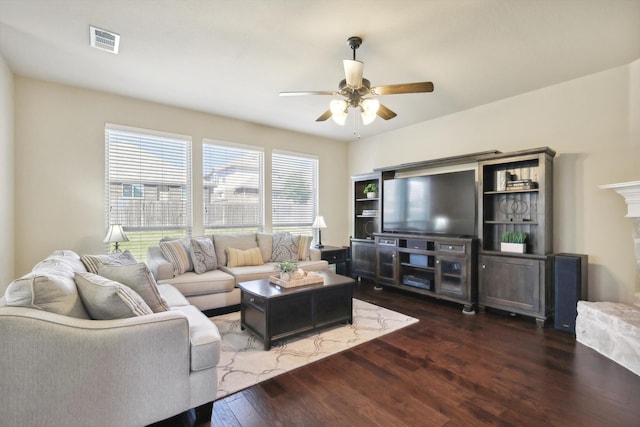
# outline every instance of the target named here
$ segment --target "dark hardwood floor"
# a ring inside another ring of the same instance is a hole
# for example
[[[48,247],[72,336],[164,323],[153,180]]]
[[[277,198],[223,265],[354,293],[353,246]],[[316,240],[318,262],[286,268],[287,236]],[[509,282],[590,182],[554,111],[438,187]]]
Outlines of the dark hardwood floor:
[[[392,290],[374,291],[371,284],[362,283],[355,292],[355,297],[416,317],[420,322],[396,332],[275,378],[219,400],[214,403],[213,426],[550,426],[640,426],[640,377],[575,341],[575,336],[549,328],[537,329],[534,320],[488,310],[474,315],[465,315],[458,305]]]

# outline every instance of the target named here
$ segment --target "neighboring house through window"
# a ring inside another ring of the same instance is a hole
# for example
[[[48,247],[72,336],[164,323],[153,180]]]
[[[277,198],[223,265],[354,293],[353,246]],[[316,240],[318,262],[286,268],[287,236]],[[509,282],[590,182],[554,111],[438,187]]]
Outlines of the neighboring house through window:
[[[318,211],[318,161],[316,157],[297,153],[274,151],[272,155],[272,228],[274,232],[288,231],[297,234],[312,234],[311,226]]]
[[[203,143],[203,223],[206,233],[264,231],[264,168],[263,149],[258,147],[238,145],[205,139]]]
[[[192,228],[191,176],[191,137],[107,124],[105,128],[106,182],[106,226],[121,223],[130,241],[119,245],[124,250],[130,250],[138,260],[145,260],[147,246],[157,245],[161,238],[167,236],[190,236]]]

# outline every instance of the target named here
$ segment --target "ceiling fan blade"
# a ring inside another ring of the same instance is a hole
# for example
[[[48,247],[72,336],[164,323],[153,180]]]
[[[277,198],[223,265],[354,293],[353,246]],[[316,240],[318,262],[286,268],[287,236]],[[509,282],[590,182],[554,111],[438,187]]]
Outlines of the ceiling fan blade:
[[[353,88],[358,89],[362,86],[363,66],[363,62],[355,60],[343,60],[346,81],[349,86]]]
[[[431,92],[434,90],[434,86],[432,82],[419,82],[417,83],[408,83],[389,85],[379,86],[371,88],[371,92],[376,95],[404,94],[413,93]]]
[[[293,91],[291,92],[280,92],[279,95],[282,96],[294,96],[315,95],[339,95],[339,93],[334,91]]]
[[[378,110],[376,114],[380,117],[385,120],[388,120],[393,118],[397,116],[395,112],[391,110],[387,107],[382,104],[380,104]]]
[[[331,110],[327,110],[320,116],[316,119],[317,122],[324,121],[325,121],[332,116],[332,114]]]

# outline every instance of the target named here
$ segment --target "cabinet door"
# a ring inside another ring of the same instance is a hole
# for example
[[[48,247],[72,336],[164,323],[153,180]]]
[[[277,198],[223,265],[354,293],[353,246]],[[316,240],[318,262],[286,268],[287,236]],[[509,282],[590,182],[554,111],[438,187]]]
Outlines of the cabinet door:
[[[372,241],[358,241],[352,240],[351,245],[351,263],[350,267],[352,276],[353,275],[372,279],[375,278],[376,250],[376,244]]]
[[[479,304],[517,313],[531,315],[544,314],[544,276],[545,262],[541,260],[487,255],[479,257]]]
[[[462,257],[448,256],[438,256],[436,260],[436,291],[440,294],[444,294],[460,298],[466,299],[468,296],[467,275],[466,258]]]
[[[377,269],[376,280],[382,282],[387,282],[393,284],[397,283],[395,274],[397,269],[396,266],[396,247],[377,245]]]

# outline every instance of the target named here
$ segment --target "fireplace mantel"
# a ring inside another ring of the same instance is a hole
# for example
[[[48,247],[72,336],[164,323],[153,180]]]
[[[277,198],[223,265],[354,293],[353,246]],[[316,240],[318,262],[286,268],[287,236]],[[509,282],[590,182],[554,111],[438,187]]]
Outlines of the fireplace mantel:
[[[634,181],[632,182],[627,182],[603,185],[598,186],[602,189],[612,189],[625,198],[628,208],[626,217],[640,218],[640,181]]]

